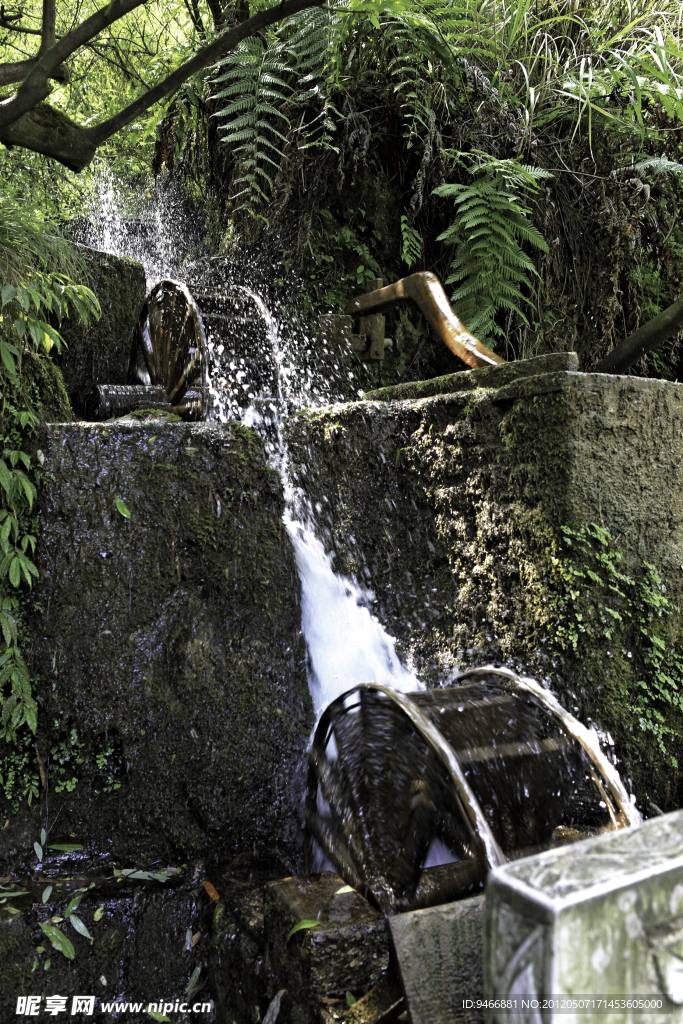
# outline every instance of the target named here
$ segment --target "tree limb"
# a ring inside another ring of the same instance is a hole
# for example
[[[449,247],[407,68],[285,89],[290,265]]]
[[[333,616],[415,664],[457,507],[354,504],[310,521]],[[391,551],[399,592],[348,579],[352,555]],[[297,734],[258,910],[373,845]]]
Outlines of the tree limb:
[[[175,91],[181,84],[234,48],[242,41],[268,26],[303,10],[322,5],[323,0],[283,0],[280,4],[259,12],[247,20],[225,31],[215,40],[203,48],[192,58],[158,84],[121,111],[98,125],[88,129],[98,146],[138,117],[161,99]]]
[[[306,9],[321,5],[324,0],[283,0],[280,4],[259,12],[249,19],[227,30],[174,72],[115,115],[95,126],[81,128],[60,112],[43,103],[36,104],[21,117],[4,128],[0,119],[0,142],[10,146],[21,146],[54,158],[72,170],[80,171],[91,162],[99,146],[122,128],[131,123],[161,99],[171,94],[186,80],[237,46],[240,42],[273,23]],[[49,53],[58,47],[58,42]],[[130,5],[135,0],[127,0]]]
[[[48,50],[56,42],[56,0],[43,0],[41,42],[37,56],[39,56]]]
[[[222,26],[223,12],[221,7],[220,0],[207,0],[207,6],[209,7],[216,30],[220,30]]]
[[[14,63],[0,64],[0,87],[10,84],[23,81],[33,66],[36,58],[32,58],[27,60]],[[49,77],[60,82],[69,82],[69,71],[65,64],[61,64],[51,73]]]
[[[658,347],[667,339],[679,332],[683,324],[683,291],[673,304],[638,329],[612,349],[604,359],[599,362],[595,368],[595,372],[603,373],[618,374],[627,369],[642,356]]]
[[[63,36],[41,55],[36,57],[15,95],[0,103],[0,129],[10,126],[49,96],[51,89],[49,82],[55,71],[66,59],[106,28],[143,4],[146,0],[113,0],[106,7],[101,9]],[[4,66],[0,65],[0,75]]]
[[[16,23],[22,16],[22,13],[14,15],[10,15],[5,12],[4,5],[0,5],[0,28],[15,32],[19,34],[23,34],[42,35],[42,29],[36,29],[28,28]]]
[[[197,0],[183,0],[194,27],[204,39],[206,37],[206,33]]]

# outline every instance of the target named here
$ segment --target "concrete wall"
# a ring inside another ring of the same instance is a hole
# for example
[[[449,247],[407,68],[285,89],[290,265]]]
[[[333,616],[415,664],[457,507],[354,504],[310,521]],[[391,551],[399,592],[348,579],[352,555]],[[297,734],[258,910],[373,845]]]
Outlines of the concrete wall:
[[[91,844],[96,861],[147,863],[211,856],[224,863],[243,853],[279,850],[285,864],[295,864],[301,846],[296,779],[312,717],[300,624],[298,575],[281,519],[283,500],[279,477],[267,467],[259,436],[241,427],[155,422],[147,423],[51,424],[43,441],[47,482],[40,495],[40,578],[32,592],[37,603],[27,625],[32,636],[31,665],[40,706],[38,742],[44,761],[61,737],[80,780],[72,798],[55,797],[54,787],[60,776],[53,756],[53,813],[64,802],[59,829]],[[97,769],[96,753],[112,744],[120,753],[120,791],[106,793],[106,772]],[[68,739],[74,727],[84,748],[82,765]]]
[[[654,380],[577,373],[574,358],[566,354],[384,390],[357,403],[302,413],[288,422],[293,477],[320,507],[315,519],[340,572],[355,575],[375,592],[377,613],[426,680],[443,684],[459,666],[491,661],[507,663],[542,679],[574,713],[612,733],[623,773],[634,782],[641,800],[675,801],[678,785],[675,761],[683,751],[683,722],[676,687],[654,696],[638,687],[642,677],[654,693],[661,681],[652,675],[652,642],[643,640],[641,624],[663,636],[673,658],[681,629],[677,606],[683,587],[683,489],[683,386]],[[662,617],[641,595],[645,561],[658,566],[670,605]],[[562,526],[578,529],[592,522],[609,530],[613,541],[564,541]],[[643,719],[662,713],[666,735],[661,743]],[[613,569],[633,581],[620,581],[602,564],[608,551]]]

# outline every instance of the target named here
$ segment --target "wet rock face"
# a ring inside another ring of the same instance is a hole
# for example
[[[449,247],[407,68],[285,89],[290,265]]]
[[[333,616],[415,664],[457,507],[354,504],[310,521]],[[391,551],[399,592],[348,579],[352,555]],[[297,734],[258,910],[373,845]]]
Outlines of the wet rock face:
[[[242,851],[281,848],[295,865],[300,841],[296,775],[312,720],[300,626],[298,575],[281,518],[283,501],[279,477],[266,466],[259,437],[245,428],[158,422],[49,425],[43,446],[50,481],[40,495],[40,579],[33,591],[41,609],[28,624],[34,640],[31,665],[41,709],[38,743],[45,759],[57,736],[69,737],[73,728],[86,748],[78,785],[64,807],[58,829],[119,863],[174,863],[211,854],[214,861],[229,861]],[[117,749],[121,789],[102,795],[115,784],[97,761],[98,750]],[[52,814],[64,799],[53,796]]]
[[[517,364],[463,373],[444,379],[449,393],[433,395],[431,386],[407,385],[377,393],[380,401],[364,401],[300,414],[290,419],[285,429],[291,446],[290,473],[316,507],[316,524],[339,572],[354,576],[374,592],[376,613],[426,683],[446,683],[457,667],[489,662],[506,663],[545,681],[574,714],[614,735],[623,777],[633,779],[640,799],[676,800],[669,762],[635,714],[638,672],[647,671],[648,659],[635,628],[639,614],[649,623],[650,607],[641,604],[626,627],[629,606],[608,587],[604,565],[595,577],[593,605],[580,608],[569,592],[577,579],[587,580],[581,550],[565,546],[562,528],[596,523],[608,529],[624,556],[618,567],[636,580],[628,594],[640,601],[637,581],[646,561],[657,565],[673,605],[680,605],[683,587],[683,446],[680,429],[683,413],[683,386],[666,382],[572,372],[566,355],[527,361],[525,377],[512,372]],[[673,706],[662,701],[661,710],[674,734],[683,736],[683,721]],[[677,612],[669,618],[667,645],[679,642],[681,627]],[[569,557],[581,577],[561,576]],[[624,614],[620,621],[604,611],[606,607]]]
[[[119,385],[127,382],[133,330],[146,296],[146,285],[144,269],[141,264],[133,260],[85,248],[83,252],[89,277],[88,284],[99,300],[102,312],[100,319],[86,328],[79,324],[74,316],[63,321],[60,331],[68,347],[54,358],[62,373],[71,404],[77,415],[83,415],[86,399],[97,383]]]
[[[91,878],[81,878],[55,885],[45,906],[39,897],[47,879],[30,884],[31,896],[13,900],[12,912],[0,907],[0,1018],[3,1022],[17,1019],[17,996],[28,993],[40,998],[40,1019],[53,1019],[46,1015],[47,997],[68,996],[63,1016],[70,1016],[75,993],[96,997],[96,1014],[109,1022],[117,1017],[104,1011],[104,1004],[117,1000],[143,1003],[138,1014],[130,1011],[124,1016],[135,1024],[151,1019],[145,1010],[149,1003],[186,999],[188,980],[199,966],[198,984],[189,1001],[210,1006],[213,997],[206,986],[207,974],[204,959],[208,942],[201,912],[205,891],[190,880],[178,888],[164,891],[161,885],[124,882],[99,877],[82,897],[76,911],[95,941],[77,933],[73,925],[60,919],[79,886],[90,886]],[[70,960],[52,946],[38,922],[48,923],[50,913],[60,918],[58,927],[74,948]],[[196,937],[194,947],[187,940],[187,932]],[[198,1019],[211,1019],[210,1011]]]

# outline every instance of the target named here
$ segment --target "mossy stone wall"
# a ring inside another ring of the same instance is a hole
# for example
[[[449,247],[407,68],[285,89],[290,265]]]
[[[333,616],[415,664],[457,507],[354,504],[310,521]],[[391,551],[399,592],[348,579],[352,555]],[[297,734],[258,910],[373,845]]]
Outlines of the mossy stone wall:
[[[500,367],[501,387],[496,387],[496,372],[486,371],[485,387],[471,387],[476,371],[461,374],[463,390],[414,400],[383,398],[301,413],[288,421],[292,475],[320,510],[315,518],[339,572],[354,575],[374,591],[378,616],[399,642],[399,650],[431,685],[449,681],[458,668],[485,662],[507,663],[544,681],[574,714],[612,734],[623,775],[634,784],[640,803],[680,801],[677,761],[683,752],[683,719],[679,699],[657,706],[678,738],[667,751],[642,722],[639,675],[649,668],[634,601],[646,561],[658,566],[672,611],[667,618],[667,642],[678,644],[681,618],[675,610],[683,588],[683,386],[654,380],[581,374],[564,368],[554,372],[530,359],[525,376],[509,383],[510,367]],[[594,557],[580,543],[568,548],[563,526],[579,531],[591,522],[612,534],[607,546],[624,552],[618,568],[634,582],[611,589],[615,579],[593,572]],[[584,582],[573,590],[573,568]]]
[[[132,340],[132,333],[146,297],[146,284],[144,268],[140,262],[87,248],[82,249],[87,275],[85,282],[98,298],[101,308],[101,318],[85,327],[77,321],[75,313],[61,323],[60,330],[67,347],[53,357],[62,373],[70,402],[77,415],[82,415],[85,401],[97,383],[118,385],[126,383]]]
[[[50,424],[42,441],[48,481],[40,494],[41,537],[37,557],[41,577],[34,587],[35,609],[27,625],[32,636],[31,667],[40,706],[38,744],[45,762],[56,737],[68,737],[73,727],[91,755],[71,798],[52,796],[51,816],[63,804],[60,831],[85,843],[98,865],[102,856],[114,863],[184,862],[191,856],[226,862],[245,851],[281,849],[288,863],[296,862],[300,845],[296,777],[312,720],[300,626],[299,581],[282,519],[283,499],[279,476],[267,467],[259,435],[237,426],[156,422],[148,423]],[[124,772],[121,789],[104,799],[95,751],[113,744],[119,748]]]

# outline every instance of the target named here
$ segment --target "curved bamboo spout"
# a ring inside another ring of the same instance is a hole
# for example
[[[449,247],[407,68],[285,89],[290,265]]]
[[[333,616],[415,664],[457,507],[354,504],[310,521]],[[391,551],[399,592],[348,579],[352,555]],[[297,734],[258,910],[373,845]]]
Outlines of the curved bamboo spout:
[[[382,288],[348,301],[345,310],[346,314],[363,314],[380,313],[399,304],[412,300],[417,304],[436,333],[451,351],[470,367],[474,368],[506,362],[501,357],[491,351],[467,330],[453,311],[438,277],[430,272],[418,272]]]

